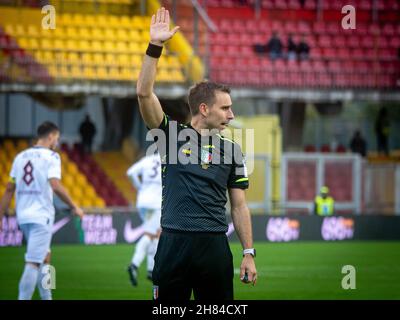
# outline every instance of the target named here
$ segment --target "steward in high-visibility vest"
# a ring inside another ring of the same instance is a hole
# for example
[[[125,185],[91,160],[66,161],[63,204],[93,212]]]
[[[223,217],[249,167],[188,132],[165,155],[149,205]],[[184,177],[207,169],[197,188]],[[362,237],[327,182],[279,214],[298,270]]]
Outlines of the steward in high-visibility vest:
[[[329,188],[324,186],[325,187],[322,187],[320,191],[320,195],[319,195],[315,197],[314,208],[314,213],[320,216],[330,216],[334,214],[334,200],[331,196],[327,195],[329,194]]]

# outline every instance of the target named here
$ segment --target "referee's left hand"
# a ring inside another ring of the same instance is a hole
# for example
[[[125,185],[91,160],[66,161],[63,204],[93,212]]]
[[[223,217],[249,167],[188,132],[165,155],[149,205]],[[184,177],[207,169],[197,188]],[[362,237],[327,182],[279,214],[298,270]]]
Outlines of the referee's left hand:
[[[243,258],[242,263],[240,269],[240,278],[243,283],[253,283],[254,286],[256,284],[257,276],[257,271],[255,265],[254,257],[250,254],[246,254]],[[246,279],[245,274],[247,274],[247,278]]]

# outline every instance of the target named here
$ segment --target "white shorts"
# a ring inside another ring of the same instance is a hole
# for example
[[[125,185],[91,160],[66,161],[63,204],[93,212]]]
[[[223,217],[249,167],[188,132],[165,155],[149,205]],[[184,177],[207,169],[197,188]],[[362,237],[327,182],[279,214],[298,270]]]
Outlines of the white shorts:
[[[144,231],[153,235],[156,235],[161,228],[160,224],[161,214],[161,210],[159,209],[151,209],[141,208],[139,209],[140,215],[144,218],[143,225],[143,229]]]
[[[52,225],[45,225],[34,223],[29,223],[25,224],[21,224],[20,227],[22,231],[27,242],[27,251],[25,255],[25,262],[31,262],[41,264],[43,263],[47,255],[50,251],[50,247],[52,235]]]

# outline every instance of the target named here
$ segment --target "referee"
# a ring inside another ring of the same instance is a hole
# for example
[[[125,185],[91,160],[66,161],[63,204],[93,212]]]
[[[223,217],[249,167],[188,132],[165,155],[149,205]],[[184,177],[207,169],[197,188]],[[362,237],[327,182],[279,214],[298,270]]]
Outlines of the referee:
[[[177,123],[164,114],[159,101],[153,91],[158,59],[161,55],[164,43],[178,31],[179,27],[170,30],[169,12],[162,7],[152,16],[150,30],[150,43],[145,55],[137,85],[137,91],[141,115],[149,129],[156,129],[164,134],[165,140],[157,139],[157,146],[163,159],[162,170],[163,194],[161,223],[162,231],[155,259],[155,266],[153,272],[153,299],[159,301],[188,301],[191,297],[192,291],[196,300],[233,300],[233,259],[226,235],[228,229],[225,212],[227,190],[230,198],[232,219],[243,248],[243,258],[240,269],[240,278],[242,282],[255,284],[257,275],[254,258],[256,253],[253,247],[250,213],[246,204],[245,191],[248,187],[248,179],[242,153],[238,144],[219,135],[219,131],[225,129],[234,117],[231,107],[230,89],[223,85],[204,81],[199,83],[190,89],[188,100],[192,118],[191,123],[187,125]],[[186,163],[181,162],[182,157],[188,159]]]

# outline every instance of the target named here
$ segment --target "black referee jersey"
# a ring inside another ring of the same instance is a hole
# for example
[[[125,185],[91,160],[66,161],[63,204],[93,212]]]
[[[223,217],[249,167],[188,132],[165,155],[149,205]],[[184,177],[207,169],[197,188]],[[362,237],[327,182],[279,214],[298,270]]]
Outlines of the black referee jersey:
[[[231,140],[224,137],[217,133],[203,137],[191,125],[184,125],[171,120],[165,113],[159,128],[165,134],[153,132],[162,161],[162,208],[161,225],[163,229],[170,230],[194,232],[227,232],[228,228],[226,220],[225,207],[227,200],[227,188],[235,188],[248,189],[249,183],[244,158],[240,146]]]

